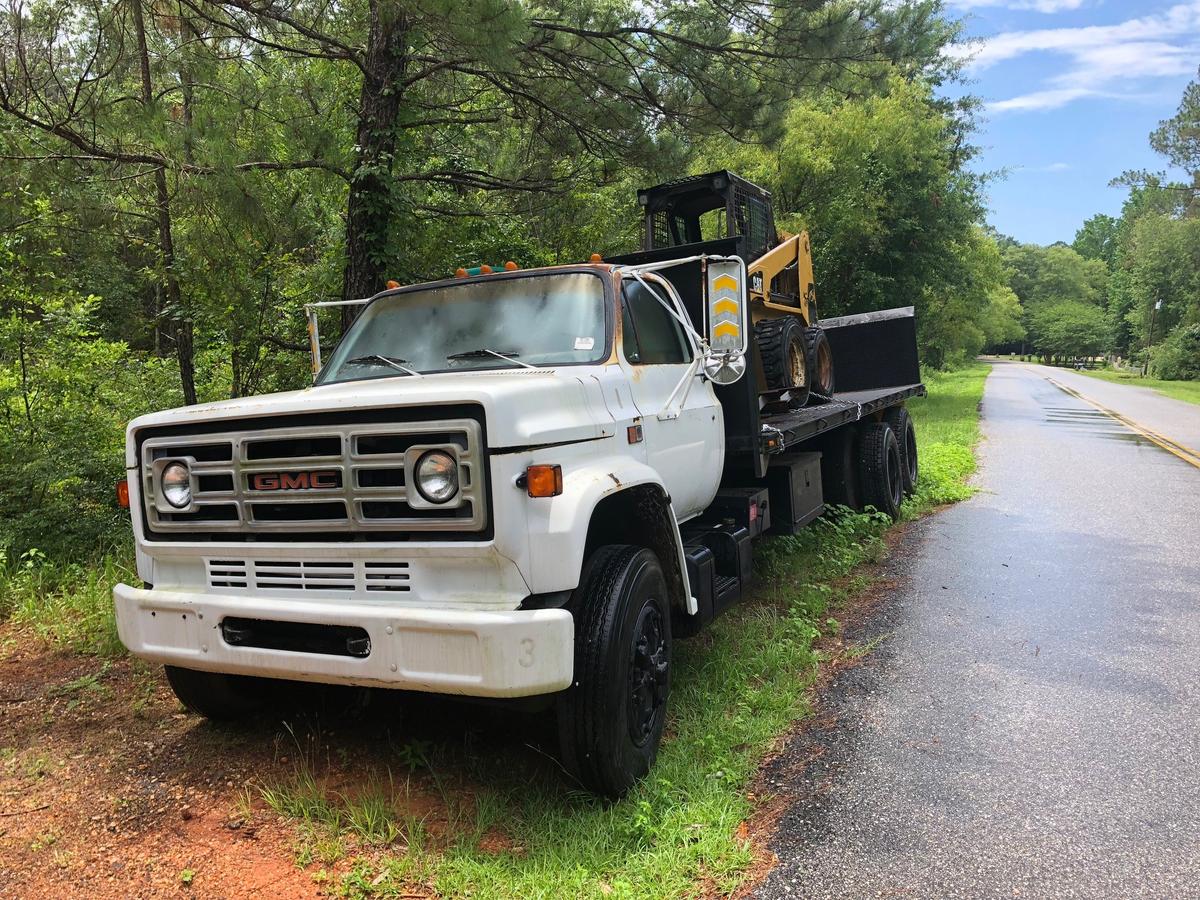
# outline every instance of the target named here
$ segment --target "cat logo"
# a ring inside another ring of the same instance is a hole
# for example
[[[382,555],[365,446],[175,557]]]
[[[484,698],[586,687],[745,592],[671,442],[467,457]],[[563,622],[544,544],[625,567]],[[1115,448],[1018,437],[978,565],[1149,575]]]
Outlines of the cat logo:
[[[250,476],[250,489],[256,491],[307,490],[321,490],[336,489],[340,487],[339,472],[328,470],[321,471],[270,473],[255,473]]]

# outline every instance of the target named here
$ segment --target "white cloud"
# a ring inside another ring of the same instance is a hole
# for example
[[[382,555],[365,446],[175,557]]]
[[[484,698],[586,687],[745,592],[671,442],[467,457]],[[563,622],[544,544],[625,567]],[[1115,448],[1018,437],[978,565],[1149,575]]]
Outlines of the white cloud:
[[[1052,174],[1068,171],[1072,168],[1070,164],[1063,162],[1056,162],[1042,166],[1022,166],[1016,167],[1015,171]]]
[[[1088,0],[952,0],[953,4],[958,7],[968,9],[993,6],[999,6],[1014,10],[1027,10],[1050,14],[1080,9]]]
[[[1050,53],[1065,57],[1069,65],[1034,92],[989,103],[988,108],[997,112],[1054,109],[1086,97],[1137,98],[1131,89],[1139,81],[1194,74],[1200,57],[1200,0],[1175,5],[1160,14],[1131,19],[1115,25],[1043,29],[1003,33],[958,52],[969,59],[969,69],[977,72],[1031,53]],[[964,0],[971,4],[988,0]]]

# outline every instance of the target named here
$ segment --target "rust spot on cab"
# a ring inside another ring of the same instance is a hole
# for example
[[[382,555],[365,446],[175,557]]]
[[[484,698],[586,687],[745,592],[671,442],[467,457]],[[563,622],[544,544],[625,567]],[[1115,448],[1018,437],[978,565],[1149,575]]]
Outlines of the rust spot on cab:
[[[608,473],[609,476],[617,486],[621,486],[621,480],[612,472]]]

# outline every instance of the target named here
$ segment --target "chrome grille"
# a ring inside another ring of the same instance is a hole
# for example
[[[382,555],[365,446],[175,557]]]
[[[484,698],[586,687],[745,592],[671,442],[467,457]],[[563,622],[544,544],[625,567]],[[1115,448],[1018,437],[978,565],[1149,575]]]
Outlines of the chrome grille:
[[[223,557],[204,559],[209,589],[218,592],[269,592],[274,590],[298,592],[321,591],[372,593],[379,592],[394,593],[411,591],[409,561],[315,560],[232,559]]]
[[[150,532],[339,532],[421,530],[473,531],[483,529],[486,519],[481,428],[473,418],[432,422],[319,425],[196,435],[147,438],[141,448],[143,499]],[[458,460],[460,491],[448,504],[430,504],[408,485],[408,472],[423,453],[432,449],[448,451]],[[185,459],[192,472],[193,504],[177,511],[157,496],[157,473],[167,461]]]

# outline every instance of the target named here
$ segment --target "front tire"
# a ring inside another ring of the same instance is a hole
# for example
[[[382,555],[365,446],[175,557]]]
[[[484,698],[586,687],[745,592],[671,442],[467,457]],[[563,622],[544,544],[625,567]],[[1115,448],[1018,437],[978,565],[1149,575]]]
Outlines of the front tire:
[[[650,550],[628,545],[606,545],[596,550],[588,562],[572,603],[577,618],[573,683],[561,697],[558,706],[559,737],[564,764],[586,789],[611,798],[620,798],[653,767],[662,735],[670,686],[671,620],[665,579],[657,557]]]
[[[245,719],[262,710],[267,701],[270,684],[270,680],[244,676],[195,670],[167,665],[164,670],[170,686],[178,699],[186,708],[211,720],[225,722]]]

